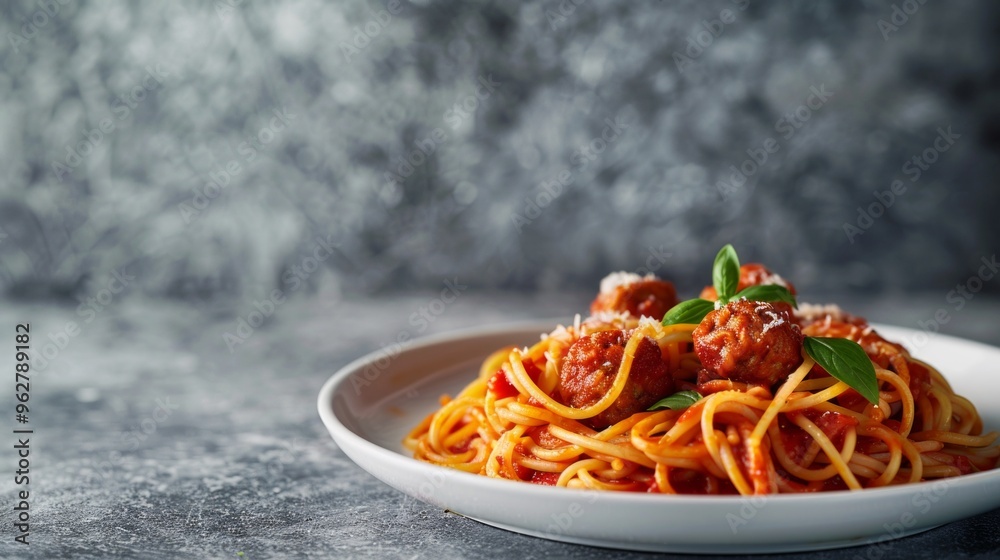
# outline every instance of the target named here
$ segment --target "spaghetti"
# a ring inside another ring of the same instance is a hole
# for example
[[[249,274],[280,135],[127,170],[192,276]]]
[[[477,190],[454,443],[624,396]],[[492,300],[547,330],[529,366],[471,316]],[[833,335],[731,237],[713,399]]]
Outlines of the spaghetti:
[[[748,335],[754,342],[778,327],[788,328],[800,341],[791,371],[777,379],[727,374],[723,365],[710,369],[698,337],[717,310],[698,322],[664,325],[635,311],[635,293],[648,305],[658,297],[674,298],[672,288],[652,294],[647,283],[660,280],[620,275],[603,287],[587,319],[554,329],[529,348],[502,348],[486,358],[477,377],[454,398],[442,397],[441,408],[424,419],[403,441],[417,459],[491,477],[578,488],[686,494],[732,494],[751,495],[869,488],[955,476],[995,468],[1000,454],[995,431],[983,435],[983,424],[971,402],[955,393],[937,369],[912,357],[900,346],[883,339],[864,320],[830,307],[805,306],[796,312],[776,304],[751,302],[776,309],[777,322],[764,324]],[[859,344],[871,361],[877,381],[877,401],[873,403],[819,365],[800,345],[803,336],[849,339]],[[683,410],[649,410],[650,404],[677,390],[696,391],[701,398]],[[744,363],[763,371],[775,360],[772,340],[767,348]],[[727,358],[744,332],[724,331],[727,347],[720,352]],[[674,306],[675,301],[660,301],[657,313]],[[731,316],[738,318],[738,305],[728,303]],[[611,291],[623,291],[626,297],[609,297]],[[599,308],[611,301],[612,309]]]

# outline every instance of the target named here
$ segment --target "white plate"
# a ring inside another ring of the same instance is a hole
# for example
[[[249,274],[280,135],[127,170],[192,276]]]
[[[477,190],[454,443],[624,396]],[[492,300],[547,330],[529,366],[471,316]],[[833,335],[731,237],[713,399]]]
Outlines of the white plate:
[[[416,461],[401,444],[402,437],[437,406],[440,394],[454,394],[474,378],[484,357],[504,345],[530,345],[555,326],[555,320],[468,330],[423,339],[395,350],[391,347],[363,357],[344,367],[324,384],[317,403],[322,420],[341,449],[364,470],[410,496],[494,526],[547,539],[607,547],[648,551],[712,553],[751,553],[814,550],[875,543],[918,532],[1000,507],[1000,469],[941,481],[851,492],[845,491],[803,495],[783,495],[752,499],[727,496],[685,496],[585,491],[492,479]],[[877,326],[880,333],[915,349],[914,355],[940,368],[957,392],[974,400],[989,430],[1000,428],[1000,349],[969,341],[894,327]]]

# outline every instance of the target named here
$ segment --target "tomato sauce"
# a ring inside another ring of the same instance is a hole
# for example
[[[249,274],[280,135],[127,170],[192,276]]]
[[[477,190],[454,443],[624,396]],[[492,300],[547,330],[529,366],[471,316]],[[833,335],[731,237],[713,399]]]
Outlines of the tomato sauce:
[[[779,416],[779,428],[783,446],[790,457],[797,462],[801,461],[814,440],[809,434],[793,423],[792,419],[793,415],[800,414],[815,424],[839,449],[843,444],[844,436],[848,428],[858,425],[858,421],[852,417],[832,411],[821,411],[809,409],[802,411],[795,411],[787,413],[787,417]]]
[[[503,369],[499,369],[490,379],[487,384],[488,390],[496,395],[497,400],[505,398],[517,396],[518,392],[516,388],[509,379]],[[541,374],[541,370],[531,360],[525,360],[522,363],[529,377],[536,383]]]
[[[556,485],[561,473],[537,471],[534,471],[530,478],[530,482],[536,484],[554,486]]]

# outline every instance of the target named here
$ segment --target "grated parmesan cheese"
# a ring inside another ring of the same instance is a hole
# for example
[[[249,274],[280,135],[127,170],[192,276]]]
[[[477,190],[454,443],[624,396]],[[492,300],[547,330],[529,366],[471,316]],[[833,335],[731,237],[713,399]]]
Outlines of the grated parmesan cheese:
[[[762,305],[758,304],[755,308],[755,312],[759,315],[768,319],[763,322],[763,328],[762,332],[766,333],[773,328],[777,328],[785,323],[785,319],[778,313],[773,310],[770,305]]]
[[[790,289],[789,283],[779,275],[775,273],[771,273],[763,272],[760,281],[760,285],[778,285]]]
[[[619,287],[627,286],[640,281],[656,279],[656,276],[651,273],[641,276],[632,272],[619,271],[610,273],[600,281],[600,293],[605,294],[611,294]]]
[[[655,327],[661,327],[661,321],[648,316],[641,316],[638,321],[638,327],[648,326],[651,325]]]
[[[798,308],[793,311],[796,317],[807,321],[814,320],[825,317],[828,322],[832,318],[842,319],[846,315],[836,304],[821,304],[799,303]]]
[[[585,322],[592,323],[611,324],[617,322],[623,322],[634,318],[626,311],[603,310],[595,313],[588,317]]]

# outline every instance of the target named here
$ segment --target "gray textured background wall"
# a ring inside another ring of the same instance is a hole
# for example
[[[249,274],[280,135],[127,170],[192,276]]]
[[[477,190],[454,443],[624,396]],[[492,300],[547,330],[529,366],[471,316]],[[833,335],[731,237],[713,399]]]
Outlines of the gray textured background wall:
[[[806,289],[876,291],[951,288],[1000,245],[1000,192],[993,186],[1000,162],[1000,4],[992,2],[766,2],[751,0],[704,2],[347,2],[46,2],[3,3],[0,20],[0,284],[10,295],[79,297],[123,267],[143,293],[162,297],[235,299],[289,284],[287,274],[321,243],[336,247],[319,271],[299,276],[305,289],[353,293],[435,287],[451,276],[475,288],[590,289],[610,269],[636,269],[648,261],[691,291],[707,279],[711,258],[722,243],[733,241],[745,259],[765,261]]]

